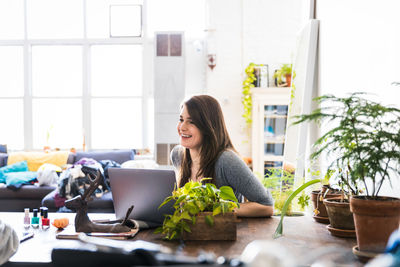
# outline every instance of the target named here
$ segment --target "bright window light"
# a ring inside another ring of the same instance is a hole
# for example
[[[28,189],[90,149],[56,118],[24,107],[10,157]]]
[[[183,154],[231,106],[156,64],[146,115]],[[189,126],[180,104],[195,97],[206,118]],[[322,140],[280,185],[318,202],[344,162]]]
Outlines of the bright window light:
[[[92,46],[91,65],[92,72],[91,79],[91,88],[93,96],[138,96],[142,95],[142,45],[100,45],[98,46]]]
[[[142,110],[141,99],[92,99],[92,146],[101,149],[134,148],[142,148],[143,144],[142,135]]]
[[[144,0],[126,0],[122,1],[118,0],[86,0],[87,20],[87,38],[110,38],[110,6],[115,5],[142,5]],[[138,28],[135,25],[134,28]],[[132,32],[132,29],[128,30]],[[132,19],[131,17],[127,19]]]
[[[78,46],[33,46],[32,51],[32,87],[34,96],[78,96],[82,95],[82,47]]]
[[[33,0],[27,1],[28,21],[28,38],[37,39],[46,39],[53,38],[57,39],[62,38],[83,38],[83,0]]]
[[[1,119],[0,142],[2,144],[7,144],[8,149],[13,149],[15,150],[22,149],[24,145],[24,140],[23,117],[23,103],[22,99],[0,99],[0,114],[4,114]]]
[[[110,8],[110,37],[140,37],[142,29],[142,10],[140,5],[111,5]]]
[[[33,102],[33,144],[35,149],[41,149],[45,146],[49,146],[54,149],[55,148],[67,149],[74,148],[81,149],[83,144],[82,109],[82,102],[78,99],[45,99],[34,99]]]
[[[24,36],[24,28],[23,5],[23,0],[0,0],[0,39],[22,39]]]
[[[24,90],[24,79],[23,56],[23,51],[22,46],[0,46],[0,97],[22,97]],[[5,113],[0,113],[1,114]]]

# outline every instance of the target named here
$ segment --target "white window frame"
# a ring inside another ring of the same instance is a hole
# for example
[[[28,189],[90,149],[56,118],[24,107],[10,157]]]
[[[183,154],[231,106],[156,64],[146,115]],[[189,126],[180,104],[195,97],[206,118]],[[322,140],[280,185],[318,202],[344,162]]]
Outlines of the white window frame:
[[[150,97],[151,97],[150,82],[152,76],[151,71],[151,65],[145,62],[152,61],[147,58],[149,54],[147,51],[151,50],[150,42],[146,41],[146,17],[147,15],[146,0],[143,1],[142,10],[142,37],[136,37],[101,38],[93,39],[87,38],[87,32],[86,27],[87,23],[86,0],[82,0],[83,6],[83,17],[84,37],[75,39],[28,39],[27,24],[27,0],[24,0],[24,40],[0,40],[0,46],[23,46],[24,82],[24,93],[23,97],[0,97],[0,99],[23,99],[23,104],[24,110],[23,114],[24,124],[24,150],[29,150],[40,149],[33,147],[32,103],[34,99],[44,99],[47,97],[33,97],[32,92],[32,47],[36,45],[77,45],[82,47],[83,54],[82,59],[83,61],[82,96],[72,97],[50,97],[56,99],[82,99],[82,128],[85,132],[86,149],[93,150],[91,138],[92,134],[91,125],[91,100],[100,98],[115,99],[121,98],[142,99],[142,142],[143,148],[151,148],[149,146],[152,142],[148,138],[149,121],[148,117],[147,104]],[[94,45],[122,45],[120,44],[138,45],[142,45],[143,51],[142,63],[143,71],[143,83],[141,96],[119,96],[95,97],[91,96],[90,72],[91,52],[90,48]]]

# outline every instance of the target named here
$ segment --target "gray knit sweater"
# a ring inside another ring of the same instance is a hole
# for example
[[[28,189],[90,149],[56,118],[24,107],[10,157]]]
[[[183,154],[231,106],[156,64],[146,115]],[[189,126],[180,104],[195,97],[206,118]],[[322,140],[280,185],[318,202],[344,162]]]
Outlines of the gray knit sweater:
[[[239,202],[243,202],[243,196],[252,202],[256,202],[264,205],[273,206],[273,201],[272,196],[268,190],[264,188],[260,181],[251,171],[237,154],[229,150],[225,150],[219,157],[215,166],[215,177],[213,177],[218,188],[222,186],[228,186],[232,187]],[[176,146],[171,152],[171,160],[175,168],[179,171],[183,155],[183,146]]]

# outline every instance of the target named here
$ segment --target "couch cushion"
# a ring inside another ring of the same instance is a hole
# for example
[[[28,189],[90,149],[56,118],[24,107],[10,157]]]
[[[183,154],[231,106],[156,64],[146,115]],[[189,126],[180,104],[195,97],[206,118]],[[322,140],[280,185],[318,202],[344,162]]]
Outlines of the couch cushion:
[[[4,176],[8,173],[17,172],[24,172],[28,171],[28,168],[27,161],[22,161],[9,165],[5,166],[0,168],[0,183],[5,183],[6,181],[6,176]]]
[[[132,150],[119,150],[103,151],[81,152],[77,152],[75,156],[74,163],[78,161],[83,158],[91,158],[97,161],[106,160],[112,160],[120,164],[124,162],[129,160],[133,160],[134,158],[135,151],[131,149]]]
[[[37,177],[37,172],[25,171],[23,172],[9,172],[4,174],[7,186],[13,185],[16,186],[22,184],[26,184],[36,179]]]
[[[9,189],[5,187],[1,188],[0,189],[0,199],[41,199],[56,188],[56,186],[45,186],[27,185],[23,185],[19,190],[15,191]]]
[[[8,160],[8,164],[12,164],[19,161],[26,160],[28,164],[29,171],[37,171],[40,166],[45,163],[50,163],[61,167],[66,164],[68,159],[69,151],[56,151],[54,152],[48,152],[50,153],[42,152],[14,152],[9,154]]]

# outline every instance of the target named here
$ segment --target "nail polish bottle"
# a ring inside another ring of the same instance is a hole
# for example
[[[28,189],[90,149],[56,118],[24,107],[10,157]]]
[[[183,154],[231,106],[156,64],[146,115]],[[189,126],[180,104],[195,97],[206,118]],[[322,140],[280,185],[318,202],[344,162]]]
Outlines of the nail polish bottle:
[[[38,215],[38,209],[33,209],[33,216],[31,220],[31,224],[33,228],[38,228],[39,226],[39,220],[40,222]]]
[[[43,207],[40,207],[39,209],[40,215],[40,219],[44,218],[43,217]]]
[[[25,208],[24,211],[25,216],[24,217],[24,228],[27,229],[31,226],[30,225],[31,220],[29,214],[29,208]]]
[[[48,219],[48,210],[49,209],[45,208],[43,210],[42,226],[43,229],[48,229],[50,226],[50,219]]]

